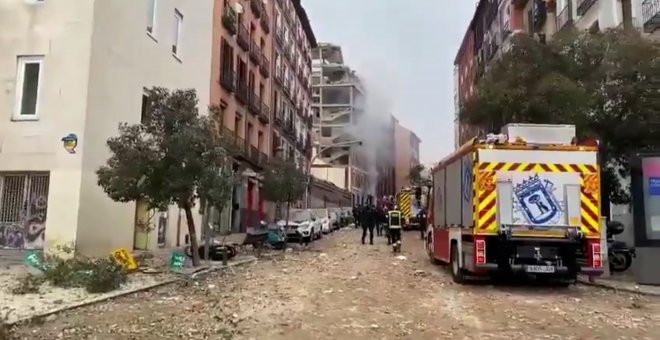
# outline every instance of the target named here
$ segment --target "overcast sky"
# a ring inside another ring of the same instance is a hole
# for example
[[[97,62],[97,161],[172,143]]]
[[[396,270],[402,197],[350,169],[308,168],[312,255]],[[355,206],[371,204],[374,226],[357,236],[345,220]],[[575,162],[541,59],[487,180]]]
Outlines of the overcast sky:
[[[453,95],[453,61],[475,7],[476,0],[302,0],[303,5],[306,9],[318,41],[335,43],[342,46],[346,63],[369,78],[369,86],[376,82],[378,86],[373,92],[392,106],[392,112],[399,120],[401,124],[414,131],[422,141],[420,151],[422,163],[436,162],[453,150],[453,116],[454,112]]]

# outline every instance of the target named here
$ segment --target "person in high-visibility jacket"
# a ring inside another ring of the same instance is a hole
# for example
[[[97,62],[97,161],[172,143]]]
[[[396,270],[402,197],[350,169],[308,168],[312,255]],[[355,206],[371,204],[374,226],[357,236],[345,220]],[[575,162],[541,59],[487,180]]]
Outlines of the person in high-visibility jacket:
[[[401,242],[402,220],[402,215],[400,210],[397,209],[388,211],[388,244],[392,244],[394,247],[398,247],[400,250]]]

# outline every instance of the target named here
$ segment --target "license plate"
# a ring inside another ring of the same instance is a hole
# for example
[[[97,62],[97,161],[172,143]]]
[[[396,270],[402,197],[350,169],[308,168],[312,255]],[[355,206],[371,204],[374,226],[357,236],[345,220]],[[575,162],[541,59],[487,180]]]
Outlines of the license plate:
[[[530,265],[529,265],[525,267],[526,272],[533,273],[554,273],[555,271],[555,267],[551,266]]]

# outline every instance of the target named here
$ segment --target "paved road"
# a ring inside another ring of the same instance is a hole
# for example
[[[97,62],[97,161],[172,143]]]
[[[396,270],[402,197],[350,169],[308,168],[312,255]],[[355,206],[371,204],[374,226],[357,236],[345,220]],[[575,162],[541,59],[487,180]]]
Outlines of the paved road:
[[[357,230],[342,230],[317,242],[306,251],[288,254],[285,259],[264,260],[226,275],[216,274],[196,283],[167,287],[63,314],[41,325],[25,326],[18,330],[19,337],[27,339],[168,339],[343,340],[410,339],[419,340],[458,339],[652,339],[660,332],[660,300],[580,286],[570,288],[467,286],[454,285],[445,269],[431,265],[414,233],[406,233],[404,237],[404,260],[395,258],[381,237],[374,246],[359,244]]]

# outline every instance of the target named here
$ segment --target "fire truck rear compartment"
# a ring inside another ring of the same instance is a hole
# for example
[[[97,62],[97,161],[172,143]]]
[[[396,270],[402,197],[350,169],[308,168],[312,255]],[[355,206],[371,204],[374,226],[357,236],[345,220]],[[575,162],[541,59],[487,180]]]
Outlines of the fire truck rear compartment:
[[[539,275],[565,276],[571,278],[575,277],[579,271],[575,254],[580,245],[579,241],[549,239],[521,239],[521,240],[497,238],[491,238],[486,241],[487,262],[491,266],[485,266],[493,270],[512,273],[523,273]]]

